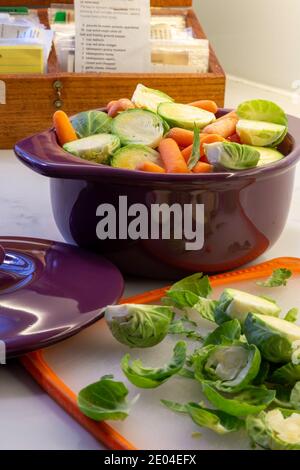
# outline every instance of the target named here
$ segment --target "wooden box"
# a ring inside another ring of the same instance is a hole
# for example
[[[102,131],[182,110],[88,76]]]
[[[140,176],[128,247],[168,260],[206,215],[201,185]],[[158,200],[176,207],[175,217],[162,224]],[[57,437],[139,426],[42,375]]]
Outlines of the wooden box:
[[[153,73],[138,74],[104,73],[99,74],[93,73],[84,74],[60,72],[56,57],[55,49],[51,52],[48,65],[48,73],[43,75],[0,75],[0,121],[1,125],[0,140],[0,148],[11,148],[18,140],[42,130],[50,126],[53,113],[59,105],[70,115],[78,112],[103,106],[111,100],[120,97],[130,97],[137,83],[141,82],[147,86],[162,90],[180,102],[187,103],[197,99],[214,99],[220,107],[224,105],[225,81],[225,75],[212,48],[210,48],[209,72],[204,74],[191,73],[187,74]],[[206,38],[204,33],[195,14],[191,8],[192,0],[151,0],[151,5],[155,14],[185,14],[187,25],[193,28],[195,36],[199,38]],[[6,0],[4,4],[13,6],[28,4],[32,7],[41,7],[39,14],[45,25],[48,21],[46,7],[50,6],[51,0]],[[72,3],[72,0],[59,0],[63,3]]]

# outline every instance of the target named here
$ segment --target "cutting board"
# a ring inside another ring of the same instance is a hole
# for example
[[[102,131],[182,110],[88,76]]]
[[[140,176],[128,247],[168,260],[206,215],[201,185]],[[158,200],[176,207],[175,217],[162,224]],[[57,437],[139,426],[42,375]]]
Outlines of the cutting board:
[[[129,383],[120,370],[120,361],[125,353],[130,352],[132,358],[140,358],[146,366],[161,366],[171,357],[174,344],[180,338],[169,335],[161,344],[149,349],[130,349],[119,344],[112,336],[103,319],[79,334],[59,344],[21,358],[23,364],[40,385],[70,414],[95,436],[101,442],[111,449],[179,449],[183,450],[200,449],[250,449],[249,440],[244,431],[220,436],[207,429],[197,427],[187,416],[175,414],[160,404],[161,399],[173,400],[184,403],[190,401],[199,401],[203,400],[199,384],[195,381],[175,376],[158,388],[149,390],[138,389]],[[222,290],[228,286],[248,291],[254,294],[272,296],[279,303],[284,313],[294,306],[299,307],[300,269],[300,259],[292,258],[279,258],[262,264],[241,270],[211,277],[214,298],[218,298]],[[125,382],[129,390],[129,397],[132,398],[139,394],[139,398],[132,408],[129,417],[122,422],[97,423],[81,414],[76,403],[76,396],[81,388],[97,380],[105,374],[114,374],[115,378]],[[292,270],[294,274],[287,286],[272,289],[259,287],[255,282],[270,275],[277,267],[285,267]],[[160,289],[128,299],[125,302],[146,303],[158,303],[166,289]],[[203,320],[202,325],[203,330],[209,331],[211,324]],[[189,348],[196,345],[188,341]],[[199,432],[201,436],[193,434]]]

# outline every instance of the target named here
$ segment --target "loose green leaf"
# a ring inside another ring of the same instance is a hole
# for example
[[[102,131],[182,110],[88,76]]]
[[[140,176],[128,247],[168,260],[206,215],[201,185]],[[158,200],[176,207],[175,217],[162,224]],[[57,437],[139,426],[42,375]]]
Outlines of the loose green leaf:
[[[187,414],[187,410],[186,405],[182,404],[172,401],[162,399],[161,402],[162,404],[171,410],[175,412],[180,413]]]
[[[288,321],[292,323],[295,323],[297,320],[298,315],[299,311],[298,308],[291,308],[287,313],[284,318],[284,320]]]
[[[262,360],[261,363],[260,368],[258,373],[254,379],[252,383],[254,385],[260,385],[264,384],[269,374],[270,369],[270,365],[268,361]]]
[[[200,132],[199,128],[195,125],[194,126],[194,138],[193,142],[192,153],[188,161],[188,167],[191,171],[200,159]]]
[[[178,375],[184,378],[193,379],[195,379],[194,372],[191,370],[187,368],[182,368],[178,373]]]
[[[287,284],[288,279],[292,276],[292,271],[289,270],[285,268],[279,268],[275,270],[274,270],[271,276],[265,281],[259,281],[258,280],[257,285],[264,287],[273,287],[286,286]]]
[[[241,335],[241,327],[240,323],[237,319],[233,319],[235,320],[228,321],[224,323],[218,327],[211,333],[206,337],[203,346],[211,345],[219,345],[225,342],[232,342],[235,340],[239,340]]]
[[[191,307],[186,310],[188,315],[191,314],[191,310],[198,313],[205,319],[212,322],[215,322],[215,312],[218,305],[217,301],[205,298],[199,297],[197,303],[195,304]]]
[[[172,322],[169,328],[168,333],[171,334],[183,335],[190,339],[196,340],[200,340],[204,339],[202,337],[195,329],[188,328],[187,329],[185,320],[177,320],[173,322]]]
[[[174,291],[188,291],[193,293],[201,297],[205,297],[205,298],[209,296],[212,290],[210,284],[208,276],[204,276],[203,273],[196,273],[183,279],[177,282],[171,286],[167,293]]]
[[[80,391],[77,400],[81,412],[90,418],[97,421],[110,420],[123,420],[129,415],[129,405],[126,399],[128,391],[125,385],[121,382],[115,381],[111,378],[113,376],[104,376],[97,382],[87,386]]]
[[[208,428],[220,435],[238,431],[243,425],[243,423],[241,420],[222,411],[205,408],[195,403],[190,403],[186,405],[186,409],[189,415],[197,426]]]
[[[275,370],[272,374],[269,381],[285,385],[293,385],[297,382],[300,381],[300,365],[295,365],[291,362],[289,363],[284,365]]]
[[[197,302],[199,298],[200,297],[196,294],[190,291],[184,290],[173,290],[167,292],[167,297],[165,297],[163,303],[166,304],[168,300],[169,301],[169,305],[172,305],[179,309],[183,309],[189,307],[193,307]]]
[[[131,383],[140,388],[156,388],[168,380],[172,376],[178,373],[184,366],[186,358],[186,343],[180,340],[175,346],[173,352],[173,356],[168,364],[161,368],[156,368],[144,367],[140,360],[133,360],[130,364],[130,355],[126,353],[121,362],[121,367],[123,372]]]
[[[300,410],[300,381],[296,383],[291,392],[290,399],[290,403],[292,408],[298,410]]]
[[[104,112],[95,110],[90,110],[92,111],[82,112],[76,115],[72,120],[72,125],[75,130],[77,135],[80,139],[94,135],[104,133],[110,133],[113,119]]]
[[[215,389],[211,384],[203,382],[202,385],[203,392],[208,400],[219,409],[233,416],[239,417],[246,416],[250,414],[256,414],[263,410],[274,400],[276,393],[275,391],[253,386],[249,387],[234,395],[222,394]]]
[[[210,345],[200,349],[193,359],[193,365],[195,373],[195,377],[199,382],[208,381],[213,382],[214,387],[221,391],[232,392],[237,392],[249,386],[259,372],[261,359],[260,354],[256,346],[245,343],[237,342],[230,345]]]
[[[106,307],[105,312],[105,319],[114,337],[121,343],[131,347],[142,348],[151,347],[161,342],[168,333],[169,327],[174,315],[172,307],[164,306],[129,304],[122,304],[120,305],[114,305]]]

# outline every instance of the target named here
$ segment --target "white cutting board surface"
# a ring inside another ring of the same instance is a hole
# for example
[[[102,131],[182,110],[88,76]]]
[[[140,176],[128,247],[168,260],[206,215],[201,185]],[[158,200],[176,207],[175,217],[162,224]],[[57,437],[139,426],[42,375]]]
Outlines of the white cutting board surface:
[[[44,357],[48,364],[61,379],[76,393],[89,384],[96,381],[105,374],[114,374],[115,379],[123,381],[129,389],[129,398],[133,398],[136,394],[140,394],[139,399],[132,408],[129,416],[124,422],[111,422],[110,424],[116,429],[128,440],[139,449],[180,449],[184,450],[199,449],[250,449],[249,440],[244,431],[220,436],[209,430],[197,427],[188,416],[180,415],[170,411],[160,404],[161,399],[175,400],[182,403],[203,400],[200,383],[179,377],[174,377],[158,388],[146,390],[138,389],[129,383],[119,367],[121,359],[125,353],[130,352],[132,359],[140,358],[146,366],[161,366],[171,357],[173,347],[176,341],[183,338],[172,336],[167,337],[163,342],[153,348],[145,349],[130,349],[117,342],[112,336],[103,319],[96,323],[79,334],[59,344],[44,350]],[[272,288],[262,288],[257,286],[254,280],[235,283],[228,279],[228,286],[238,288],[259,295],[268,295],[277,300],[285,314],[291,307],[300,307],[300,276],[295,274],[286,287]],[[218,299],[219,293],[227,286],[223,285],[213,289],[213,297]],[[195,432],[201,432],[201,437],[191,436]],[[196,344],[186,340],[192,346]]]

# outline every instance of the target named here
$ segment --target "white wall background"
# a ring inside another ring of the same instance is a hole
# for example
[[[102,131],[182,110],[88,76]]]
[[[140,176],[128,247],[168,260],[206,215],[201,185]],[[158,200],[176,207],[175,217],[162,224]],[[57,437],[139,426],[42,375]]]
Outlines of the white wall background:
[[[292,91],[292,82],[300,79],[300,0],[194,0],[194,7],[199,17],[201,23],[217,54],[226,72],[243,78]]]

